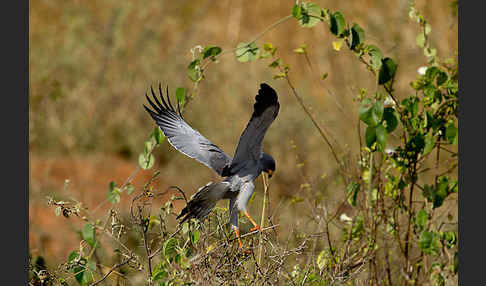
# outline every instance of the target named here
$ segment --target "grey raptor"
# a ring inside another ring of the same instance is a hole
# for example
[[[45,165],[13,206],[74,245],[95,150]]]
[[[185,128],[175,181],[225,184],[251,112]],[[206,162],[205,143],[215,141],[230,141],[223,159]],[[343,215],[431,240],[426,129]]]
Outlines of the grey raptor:
[[[242,245],[238,229],[238,211],[243,212],[254,226],[253,230],[261,230],[257,223],[253,220],[246,209],[247,203],[254,191],[254,181],[262,172],[266,172],[271,177],[275,170],[275,161],[272,156],[262,152],[262,141],[267,130],[278,114],[280,107],[277,94],[274,89],[265,83],[262,83],[255,98],[254,111],[247,125],[240,138],[233,159],[229,156],[216,145],[212,143],[184,121],[178,103],[176,111],[170,101],[167,87],[167,102],[165,100],[159,83],[160,101],[151,88],[153,100],[145,95],[153,110],[144,105],[145,108],[165,135],[172,146],[179,151],[211,168],[224,179],[220,182],[212,182],[201,188],[191,198],[187,205],[181,212],[177,218],[182,218],[181,223],[191,218],[196,218],[202,222],[220,199],[229,199],[230,223],[234,230],[240,246]]]

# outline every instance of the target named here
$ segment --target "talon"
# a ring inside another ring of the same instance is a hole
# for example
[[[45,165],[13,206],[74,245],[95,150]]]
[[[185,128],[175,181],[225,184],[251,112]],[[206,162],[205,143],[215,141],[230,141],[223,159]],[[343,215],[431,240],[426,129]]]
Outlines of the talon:
[[[244,210],[244,213],[248,218],[250,221],[254,226],[254,227],[249,230],[251,231],[258,230],[259,232],[263,232],[262,231],[260,227],[253,219],[246,210],[245,212]]]

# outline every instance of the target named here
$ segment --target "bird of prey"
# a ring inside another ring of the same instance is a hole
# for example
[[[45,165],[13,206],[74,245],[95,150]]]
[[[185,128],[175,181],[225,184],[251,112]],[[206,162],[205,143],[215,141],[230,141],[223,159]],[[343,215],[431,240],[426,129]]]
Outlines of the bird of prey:
[[[238,240],[241,249],[242,243],[239,235],[238,224],[238,211],[243,212],[254,226],[251,230],[261,230],[259,226],[252,218],[245,207],[254,191],[254,180],[263,172],[267,172],[270,179],[275,170],[275,161],[272,156],[262,152],[262,141],[267,130],[278,114],[280,107],[276,91],[267,84],[262,82],[255,98],[254,111],[247,125],[240,138],[233,159],[229,156],[216,145],[211,142],[185,122],[180,111],[179,103],[176,111],[170,101],[167,87],[167,102],[165,100],[159,83],[160,101],[156,96],[153,89],[151,89],[153,101],[145,95],[153,110],[144,105],[144,107],[167,138],[170,144],[176,149],[186,155],[202,163],[212,169],[224,179],[220,182],[211,182],[201,188],[191,198],[186,207],[182,210],[177,219],[182,218],[181,223],[191,218],[196,218],[202,222],[220,199],[229,199],[230,223]]]

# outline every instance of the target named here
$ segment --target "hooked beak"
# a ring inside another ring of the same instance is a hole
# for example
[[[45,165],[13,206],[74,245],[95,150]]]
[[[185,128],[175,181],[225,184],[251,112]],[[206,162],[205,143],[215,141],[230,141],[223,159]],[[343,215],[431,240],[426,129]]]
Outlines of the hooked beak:
[[[273,174],[273,171],[272,170],[268,170],[268,178],[271,178]]]

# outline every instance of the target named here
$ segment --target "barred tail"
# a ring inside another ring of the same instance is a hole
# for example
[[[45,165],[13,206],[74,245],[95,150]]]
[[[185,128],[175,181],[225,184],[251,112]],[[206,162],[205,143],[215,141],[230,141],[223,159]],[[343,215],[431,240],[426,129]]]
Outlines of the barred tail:
[[[221,182],[215,183],[211,182],[206,185],[200,188],[197,193],[192,196],[190,200],[185,207],[177,217],[177,219],[182,218],[180,224],[189,219],[195,218],[201,221],[201,222],[205,219],[216,204],[218,200],[222,199],[229,188],[229,184],[226,182]]]

